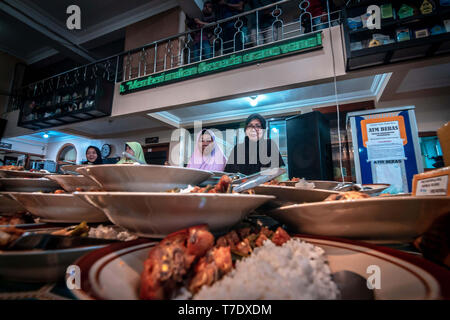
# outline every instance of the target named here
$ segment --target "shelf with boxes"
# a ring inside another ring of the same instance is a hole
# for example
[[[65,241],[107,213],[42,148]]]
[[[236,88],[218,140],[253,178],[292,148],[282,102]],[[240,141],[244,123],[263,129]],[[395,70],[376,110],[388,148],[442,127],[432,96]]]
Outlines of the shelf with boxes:
[[[347,62],[347,70],[353,70],[371,66],[392,63],[411,59],[427,57],[442,54],[450,53],[450,1],[414,0],[416,1],[374,1],[370,3],[379,6],[381,15],[380,28],[367,28],[367,19],[372,19],[367,12],[368,4],[348,7],[344,12],[344,32]]]

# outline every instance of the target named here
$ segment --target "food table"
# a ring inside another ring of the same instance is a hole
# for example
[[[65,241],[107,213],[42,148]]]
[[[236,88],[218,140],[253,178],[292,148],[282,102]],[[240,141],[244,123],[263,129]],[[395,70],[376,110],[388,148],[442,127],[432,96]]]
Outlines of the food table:
[[[109,168],[105,166],[93,168],[81,168],[85,175],[106,189],[117,188],[113,191],[74,191],[73,185],[65,187],[65,191],[50,193],[5,192],[4,196],[13,198],[35,215],[62,227],[61,222],[74,225],[98,211],[105,215],[100,221],[92,221],[93,226],[82,232],[92,238],[91,231],[97,230],[98,222],[131,231],[142,238],[113,244],[109,246],[90,247],[85,252],[76,248],[63,251],[60,255],[75,251],[77,256],[70,256],[71,262],[64,262],[57,271],[59,276],[45,281],[38,281],[33,274],[44,275],[32,269],[55,267],[58,263],[39,265],[46,259],[30,260],[30,256],[49,255],[57,255],[52,250],[39,253],[16,253],[22,262],[16,266],[25,270],[22,274],[14,270],[18,276],[27,279],[12,281],[12,277],[0,277],[1,299],[138,299],[136,290],[150,248],[160,246],[159,240],[176,231],[181,237],[191,233],[184,228],[206,222],[211,230],[193,226],[192,232],[212,233],[212,251],[222,247],[221,242],[235,254],[257,260],[258,255],[250,252],[270,252],[280,254],[284,252],[270,247],[272,242],[279,246],[292,240],[291,249],[293,255],[308,249],[309,260],[319,251],[327,278],[342,271],[347,271],[366,279],[370,266],[381,266],[387,281],[377,294],[376,299],[429,299],[448,298],[449,283],[445,280],[449,271],[425,260],[408,239],[413,239],[431,224],[438,216],[447,211],[450,204],[448,197],[375,197],[358,191],[338,192],[334,191],[301,189],[294,186],[270,184],[260,187],[265,191],[255,195],[253,190],[247,194],[230,193],[231,179],[222,177],[215,186],[179,188],[175,182],[170,191],[165,184],[162,190],[149,192],[138,190],[147,187],[138,180],[151,179],[150,170],[168,171],[171,167],[139,166],[116,166],[115,170],[122,181],[114,185],[114,179],[103,171]],[[81,271],[81,290],[69,290],[62,278],[67,267],[75,263]],[[309,232],[302,220],[291,221],[278,212],[288,212],[290,217],[294,216],[314,218],[309,224],[315,228]],[[15,254],[0,251],[0,270],[4,275],[11,271],[1,265],[2,260],[9,259]],[[376,223],[379,229],[386,232],[374,232],[368,228],[356,228],[360,223]],[[354,214],[358,209],[369,204],[382,209]],[[91,205],[77,211],[78,206],[70,204],[73,199]],[[334,230],[328,229],[322,234],[321,224],[340,226]],[[316,198],[314,203],[303,203],[312,192]],[[376,246],[360,240],[371,238],[380,245]],[[419,213],[432,207],[432,214],[424,216]],[[318,292],[312,292],[313,297],[324,298],[317,287]],[[47,199],[45,204],[29,201],[35,199]],[[233,227],[244,218],[245,226]],[[116,279],[107,278],[112,274],[121,275]],[[106,296],[102,294],[103,287],[108,288]],[[114,286],[119,286],[125,290],[116,291]],[[246,250],[239,241],[247,242]],[[176,173],[171,179],[183,177]],[[229,241],[235,241],[236,231],[239,236],[234,244]],[[409,287],[408,291],[401,291],[404,286]],[[123,180],[132,178],[135,183]],[[308,208],[315,209],[306,215]],[[391,215],[383,215],[390,210]],[[323,202],[324,197],[331,200]],[[201,179],[210,179],[208,175]],[[108,179],[107,184],[101,179]],[[99,275],[92,279],[94,273]]]

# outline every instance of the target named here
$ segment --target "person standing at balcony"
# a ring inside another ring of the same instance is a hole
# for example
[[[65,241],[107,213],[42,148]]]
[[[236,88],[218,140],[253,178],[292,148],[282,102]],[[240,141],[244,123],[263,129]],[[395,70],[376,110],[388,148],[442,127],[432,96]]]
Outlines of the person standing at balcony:
[[[322,0],[309,0],[309,6],[307,10],[312,16],[312,21],[313,31],[318,31],[324,29],[328,27],[328,22],[327,24],[328,19],[327,12],[327,5],[326,1]],[[304,15],[304,21],[302,21],[305,29],[305,33],[311,32],[311,23],[308,18],[306,20]],[[330,1],[330,6],[332,6],[334,2]]]
[[[224,170],[225,172],[236,173],[238,172],[246,175],[250,175],[259,172],[264,169],[273,168],[284,167],[285,165],[280,153],[277,145],[273,140],[264,138],[264,135],[266,127],[266,121],[260,114],[252,114],[246,119],[245,126],[245,137],[244,142],[235,146],[230,155]]]
[[[212,57],[212,52],[210,40],[212,36],[212,28],[208,28],[194,34],[194,62],[198,61],[200,56],[200,50],[202,50],[202,59],[207,59]],[[213,10],[213,6],[212,1],[205,1],[203,7],[202,14],[202,18],[194,18],[195,28],[198,29],[204,27],[204,26],[213,22],[217,19]]]
[[[235,34],[237,30],[235,26],[236,19],[233,19],[226,22],[222,25],[223,31],[222,35],[224,44],[224,54],[243,49],[243,45],[244,39],[240,39],[238,34],[235,39]],[[235,15],[242,13],[244,9],[244,0],[218,0],[218,6],[219,20],[229,18]]]
[[[261,40],[260,45],[262,42],[267,43],[270,42],[272,31],[272,25],[274,21],[274,17],[272,16],[272,12],[274,8],[269,8],[267,9],[261,10],[248,16],[248,28],[250,31],[250,41],[253,46],[257,45],[257,35]],[[271,4],[277,2],[273,0],[247,0],[246,6],[248,10],[252,10],[260,8]],[[256,14],[258,14],[258,29],[256,24],[257,22],[256,18]]]
[[[226,163],[226,159],[221,149],[218,144],[217,140],[213,132],[209,130],[204,129],[198,134],[196,142],[193,153],[191,157],[187,166],[189,168],[195,168],[204,170],[215,171],[223,171]]]

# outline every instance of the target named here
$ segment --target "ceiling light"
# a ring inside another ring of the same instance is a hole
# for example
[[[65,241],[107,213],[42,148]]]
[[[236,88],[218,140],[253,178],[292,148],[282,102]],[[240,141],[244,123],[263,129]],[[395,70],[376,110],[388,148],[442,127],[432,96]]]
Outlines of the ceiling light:
[[[251,106],[254,107],[258,105],[259,96],[255,95],[257,96],[250,96],[250,97],[249,101]]]
[[[43,138],[48,139],[49,137],[48,133],[44,133]]]

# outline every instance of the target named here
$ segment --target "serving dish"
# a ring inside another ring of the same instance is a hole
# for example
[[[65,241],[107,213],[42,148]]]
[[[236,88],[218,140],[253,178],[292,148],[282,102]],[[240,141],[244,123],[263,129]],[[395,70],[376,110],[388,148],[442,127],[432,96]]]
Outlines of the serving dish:
[[[436,218],[443,214],[450,212],[450,197],[446,196],[421,197],[407,196],[399,197],[375,197],[364,199],[297,204],[281,207],[268,212],[269,216],[287,225],[291,231],[314,235],[339,237],[356,239],[381,243],[395,243],[410,242],[428,229]]]
[[[61,186],[65,191],[70,192],[74,192],[80,189],[84,191],[97,191],[101,190],[101,186],[91,179],[87,177],[81,175],[75,176],[77,175],[54,175],[47,178],[52,180]]]
[[[104,222],[109,220],[102,211],[70,193],[66,194],[28,193],[10,193],[10,195],[31,213],[36,216],[39,217],[41,222],[62,223],[79,223],[83,221],[90,222]]]
[[[209,224],[211,230],[217,232],[225,230],[239,222],[252,211],[267,201],[273,199],[273,196],[238,194],[192,193],[185,194],[181,193],[105,192],[80,192],[73,195],[83,199],[104,212],[111,222],[139,235],[147,237],[163,237],[170,233],[193,225],[204,224]]]
[[[51,192],[56,190],[61,187],[57,182],[50,180],[47,178],[0,178],[0,190],[4,191],[15,192]]]
[[[102,190],[109,191],[147,192],[161,192],[175,188],[184,188],[190,185],[198,185],[209,178],[213,173],[203,170],[179,167],[152,165],[116,164],[114,165],[96,165],[79,167],[76,171],[92,179],[102,187]]]

